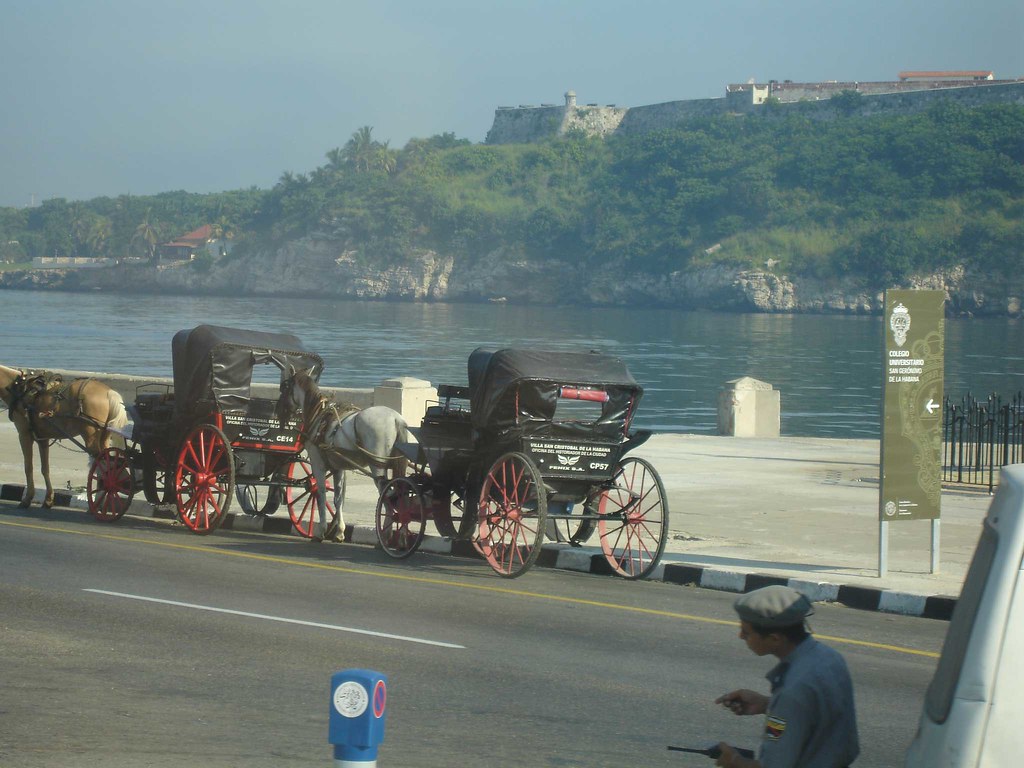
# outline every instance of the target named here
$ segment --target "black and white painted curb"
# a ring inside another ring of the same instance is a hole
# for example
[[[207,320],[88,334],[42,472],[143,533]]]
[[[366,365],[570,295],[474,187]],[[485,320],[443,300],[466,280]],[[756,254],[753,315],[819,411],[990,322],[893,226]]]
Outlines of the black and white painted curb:
[[[957,597],[934,595],[922,595],[869,587],[836,584],[767,574],[725,570],[663,560],[648,579],[674,584],[738,593],[744,593],[767,585],[786,585],[798,590],[815,602],[836,602],[852,608],[942,620],[950,620]],[[535,566],[600,575],[615,575],[602,552],[593,548],[545,544]],[[295,534],[288,517],[252,517],[242,514],[227,513],[222,529],[279,534]],[[424,552],[470,558],[480,557],[470,543],[427,536],[419,549]],[[155,507],[144,500],[133,499],[127,515],[174,520],[175,514],[166,508]],[[378,544],[374,527],[346,525],[344,542],[374,546]],[[84,495],[57,491],[55,506],[88,509],[88,502]],[[0,486],[0,500],[19,501],[24,491],[24,485],[4,484]],[[37,490],[35,504],[42,500],[42,492]]]

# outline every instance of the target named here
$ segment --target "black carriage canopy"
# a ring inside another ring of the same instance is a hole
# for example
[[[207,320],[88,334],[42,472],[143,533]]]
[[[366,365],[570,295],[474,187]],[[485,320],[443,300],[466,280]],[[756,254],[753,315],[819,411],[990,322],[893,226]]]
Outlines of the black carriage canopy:
[[[320,356],[307,350],[296,335],[264,332],[207,325],[176,332],[172,340],[172,358],[176,408],[180,411],[189,409],[197,401],[214,399],[222,411],[244,410],[249,402],[253,366],[261,364],[272,364],[282,370],[307,370],[317,381],[324,366]]]
[[[601,401],[601,415],[595,424],[584,429],[612,438],[621,436],[623,427],[641,398],[643,390],[619,358],[596,352],[573,352],[520,349],[493,350],[478,348],[469,356],[468,373],[472,423],[477,430],[502,430],[518,426],[527,433],[549,431],[570,436],[576,428],[566,424],[551,424],[559,397]]]

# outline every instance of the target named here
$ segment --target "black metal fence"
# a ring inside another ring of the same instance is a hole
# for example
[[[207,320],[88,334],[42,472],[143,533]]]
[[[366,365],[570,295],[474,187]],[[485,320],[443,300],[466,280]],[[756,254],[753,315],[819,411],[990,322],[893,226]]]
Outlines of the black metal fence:
[[[943,441],[943,482],[986,485],[991,493],[998,478],[998,469],[1004,465],[1024,462],[1024,392],[1019,392],[1006,403],[999,395],[992,394],[985,400],[978,400],[969,394],[956,403],[946,397],[944,401]]]

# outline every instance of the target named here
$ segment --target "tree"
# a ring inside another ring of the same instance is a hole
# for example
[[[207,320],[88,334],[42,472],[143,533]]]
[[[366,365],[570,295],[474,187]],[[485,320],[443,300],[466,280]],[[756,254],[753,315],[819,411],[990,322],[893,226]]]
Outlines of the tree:
[[[211,226],[211,238],[219,240],[230,240],[234,238],[235,234],[234,228],[226,216],[221,215]],[[220,244],[220,252],[221,256],[226,256],[227,250],[223,243]]]
[[[374,156],[374,167],[388,174],[393,173],[396,168],[396,160],[395,153],[388,148],[389,141],[382,144],[377,144]]]
[[[154,224],[151,219],[152,212],[152,208],[148,208],[141,222],[136,226],[131,242],[145,249],[145,253],[150,260],[154,259],[158,237]]]
[[[67,209],[70,215],[71,249],[71,256],[79,256],[81,252],[87,249],[87,242],[92,225],[93,214],[80,203],[75,203]]]
[[[835,107],[838,112],[846,116],[851,116],[860,109],[863,103],[863,96],[858,90],[852,89],[844,89],[837,94],[831,97],[830,101]]]
[[[372,171],[380,171],[390,174],[396,169],[396,155],[388,146],[389,142],[379,142],[372,138],[372,126],[363,126],[356,131],[338,154],[328,153],[329,162],[343,161],[345,165],[358,173],[366,173]]]
[[[90,252],[95,257],[107,255],[107,245],[111,237],[112,231],[111,221],[105,217],[101,216],[94,219],[87,235],[86,242]]]
[[[330,150],[325,154],[328,161],[328,170],[338,174],[345,168],[347,160],[345,150],[336,147]]]
[[[342,150],[342,155],[346,164],[354,170],[361,173],[369,171],[373,164],[376,152],[375,143],[372,137],[372,126],[361,126],[351,137]]]

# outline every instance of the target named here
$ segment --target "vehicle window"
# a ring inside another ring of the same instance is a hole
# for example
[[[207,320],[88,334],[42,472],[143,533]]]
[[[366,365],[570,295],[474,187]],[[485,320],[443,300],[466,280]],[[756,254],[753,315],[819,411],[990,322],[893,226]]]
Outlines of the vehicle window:
[[[268,384],[279,385],[281,381],[281,371],[277,366],[270,363],[264,363],[253,365],[251,384]]]
[[[608,398],[608,394],[602,390],[577,387],[564,386],[559,388],[559,395],[556,401],[555,413],[553,419],[557,422],[573,422],[591,424],[598,422],[602,415],[604,404]]]
[[[978,610],[993,563],[998,546],[998,534],[993,526],[986,520],[947,634],[935,675],[928,689],[925,700],[925,711],[930,719],[937,723],[944,723],[949,714]]]

